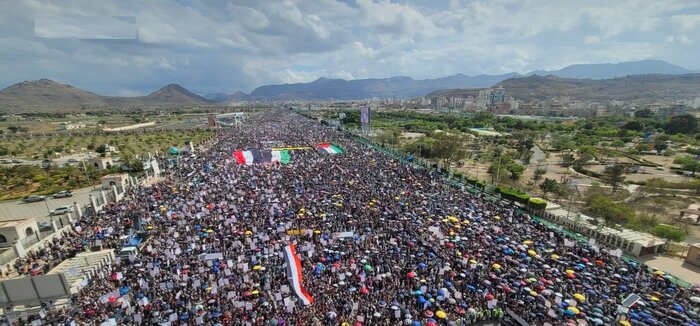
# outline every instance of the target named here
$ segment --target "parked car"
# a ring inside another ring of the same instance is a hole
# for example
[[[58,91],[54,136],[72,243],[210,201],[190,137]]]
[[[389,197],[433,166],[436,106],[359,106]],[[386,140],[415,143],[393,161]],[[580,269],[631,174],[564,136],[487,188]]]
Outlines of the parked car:
[[[41,162],[41,167],[46,169],[50,167],[52,163],[52,161],[48,159],[46,159]]]
[[[41,201],[42,201],[46,200],[46,196],[42,196],[32,195],[31,196],[25,197],[22,202],[29,203]]]
[[[61,206],[51,211],[50,214],[51,216],[58,215],[62,215],[71,212],[73,212],[73,206]]]
[[[17,164],[21,163],[21,161],[17,159],[12,159],[11,162]]]
[[[65,191],[60,191],[52,195],[53,198],[63,198],[72,197],[72,192],[67,190],[63,190]]]
[[[0,160],[0,164],[9,164],[12,162],[9,160],[2,159],[4,160]]]
[[[79,162],[75,159],[71,159],[73,158],[69,159],[66,161],[69,163],[75,163]]]
[[[37,223],[40,232],[52,231],[53,229],[51,222],[47,221],[41,221]]]

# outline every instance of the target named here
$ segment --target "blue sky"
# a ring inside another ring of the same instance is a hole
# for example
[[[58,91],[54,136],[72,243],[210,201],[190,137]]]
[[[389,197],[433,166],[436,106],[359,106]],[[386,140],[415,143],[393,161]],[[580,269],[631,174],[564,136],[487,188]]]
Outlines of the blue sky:
[[[645,59],[660,59],[689,69],[700,70],[700,0],[589,0],[585,1],[527,0],[375,1],[370,0],[226,1],[177,1],[73,0],[55,1],[20,0],[0,2],[0,88],[25,80],[48,78],[103,94],[114,95],[144,95],[168,83],[177,83],[197,93],[250,91],[259,85],[277,83],[308,82],[321,77],[353,79],[404,75],[416,78],[433,78],[453,74],[496,74],[560,68],[571,64],[617,62]]]

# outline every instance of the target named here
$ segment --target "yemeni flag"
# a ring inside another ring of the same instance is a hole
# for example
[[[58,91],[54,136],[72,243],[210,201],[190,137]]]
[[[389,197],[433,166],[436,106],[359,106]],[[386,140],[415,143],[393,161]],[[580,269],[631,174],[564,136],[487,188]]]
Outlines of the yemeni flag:
[[[265,150],[251,149],[253,150],[241,151],[235,151],[233,154],[237,164],[246,165],[252,165],[256,163],[261,164],[275,162],[279,162],[283,164],[289,164],[291,157],[287,150],[279,150],[275,151],[271,150]]]
[[[290,284],[298,298],[302,301],[304,305],[310,305],[315,300],[308,293],[303,286],[303,281],[301,264],[293,244],[290,244],[284,247],[284,255],[287,268],[287,274]]]
[[[344,153],[344,149],[334,144],[326,143],[322,143],[324,144],[317,144],[315,147],[328,153],[329,154],[339,154]]]

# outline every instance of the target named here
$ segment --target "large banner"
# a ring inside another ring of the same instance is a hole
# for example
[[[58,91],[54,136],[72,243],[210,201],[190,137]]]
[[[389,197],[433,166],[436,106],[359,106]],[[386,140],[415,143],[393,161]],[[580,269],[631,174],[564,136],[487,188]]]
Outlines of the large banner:
[[[370,132],[371,118],[371,111],[370,107],[362,107],[361,110],[360,115],[360,119],[362,130],[363,135],[367,136]]]

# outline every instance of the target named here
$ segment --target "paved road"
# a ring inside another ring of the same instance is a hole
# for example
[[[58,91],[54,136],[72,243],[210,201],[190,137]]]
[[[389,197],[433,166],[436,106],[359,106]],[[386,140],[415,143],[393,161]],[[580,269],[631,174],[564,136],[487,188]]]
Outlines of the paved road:
[[[20,200],[4,201],[0,202],[0,221],[6,221],[33,217],[40,221],[50,220],[48,213],[49,211],[61,206],[72,205],[75,201],[83,207],[89,202],[89,194],[93,191],[92,188],[81,188],[73,191],[73,197],[65,198],[49,198],[44,202],[24,203]],[[93,196],[99,196],[99,189],[97,186]]]

